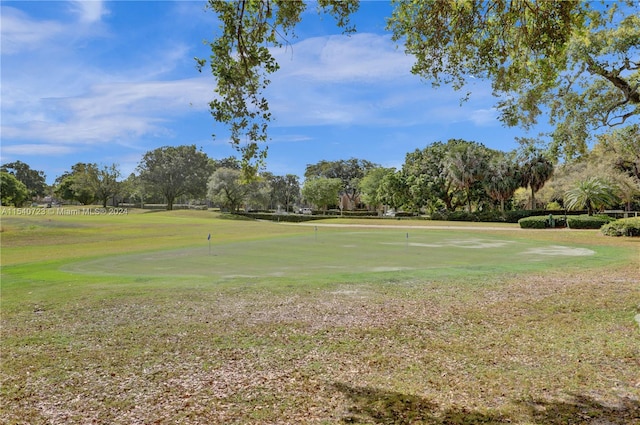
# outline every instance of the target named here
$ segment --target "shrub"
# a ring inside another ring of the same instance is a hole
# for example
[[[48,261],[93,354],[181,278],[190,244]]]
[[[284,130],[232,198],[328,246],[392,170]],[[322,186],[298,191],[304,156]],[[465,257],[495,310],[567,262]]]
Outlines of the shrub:
[[[542,216],[534,216],[530,217],[526,217],[519,220],[518,221],[521,228],[534,229],[543,229],[549,227],[549,222],[548,217]]]
[[[478,221],[478,217],[473,213],[465,211],[453,211],[448,214],[447,220],[452,221],[462,221],[473,222]]]
[[[633,218],[620,219],[609,223],[604,225],[601,230],[604,235],[611,236],[640,236],[640,217],[631,217]]]
[[[577,216],[571,216],[567,217],[567,223],[569,228],[576,229],[599,229],[605,224],[609,223],[612,219],[607,216],[600,216],[596,215],[592,216],[586,215],[579,215]]]
[[[566,220],[564,216],[544,215],[546,216],[534,216],[521,218],[518,222],[521,228],[537,229],[550,228],[552,227],[557,228],[561,228],[566,227]]]

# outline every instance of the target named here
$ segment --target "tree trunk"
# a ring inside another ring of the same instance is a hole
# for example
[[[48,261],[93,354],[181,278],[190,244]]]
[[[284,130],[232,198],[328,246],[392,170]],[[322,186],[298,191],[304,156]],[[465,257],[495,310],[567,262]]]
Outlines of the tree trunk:
[[[532,186],[531,191],[531,210],[535,210],[535,192]]]

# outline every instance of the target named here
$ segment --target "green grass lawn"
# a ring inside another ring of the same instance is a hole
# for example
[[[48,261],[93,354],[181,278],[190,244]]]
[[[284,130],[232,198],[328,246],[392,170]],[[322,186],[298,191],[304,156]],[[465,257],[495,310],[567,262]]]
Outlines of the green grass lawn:
[[[522,231],[511,225],[464,225],[418,221],[327,220],[306,226],[234,220],[207,211],[141,212],[133,210],[122,216],[2,216],[1,359],[0,424],[51,424],[350,423],[363,424],[634,424],[640,416],[640,329],[633,319],[639,312],[640,240],[605,237],[594,231]],[[367,225],[363,227],[326,227],[326,223]]]

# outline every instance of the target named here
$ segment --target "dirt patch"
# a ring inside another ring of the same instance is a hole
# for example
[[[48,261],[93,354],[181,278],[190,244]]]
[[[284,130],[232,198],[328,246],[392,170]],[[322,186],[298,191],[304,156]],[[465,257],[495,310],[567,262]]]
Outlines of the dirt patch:
[[[522,254],[531,255],[560,256],[590,256],[595,254],[595,251],[586,248],[570,247],[556,245],[552,245],[547,247],[533,248],[527,250]]]

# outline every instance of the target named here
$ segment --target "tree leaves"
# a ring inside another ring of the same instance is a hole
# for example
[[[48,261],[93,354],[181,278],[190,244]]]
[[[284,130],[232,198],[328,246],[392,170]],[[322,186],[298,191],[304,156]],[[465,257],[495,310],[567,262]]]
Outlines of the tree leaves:
[[[211,113],[215,120],[228,126],[230,133],[230,141],[242,154],[241,162],[245,180],[254,179],[264,163],[268,151],[259,145],[268,141],[268,126],[272,119],[268,101],[264,93],[270,82],[269,76],[278,70],[279,66],[270,51],[270,47],[280,47],[296,36],[293,31],[307,7],[305,1],[281,0],[209,0],[208,8],[216,13],[221,24],[221,34],[208,43],[211,49],[210,70],[216,80],[216,96],[210,103]],[[357,9],[358,2],[354,0],[345,1],[323,0],[318,3],[319,9],[329,13],[336,17],[339,25],[349,31],[354,30],[349,25],[349,15]],[[197,57],[197,67],[201,72],[207,61]]]

